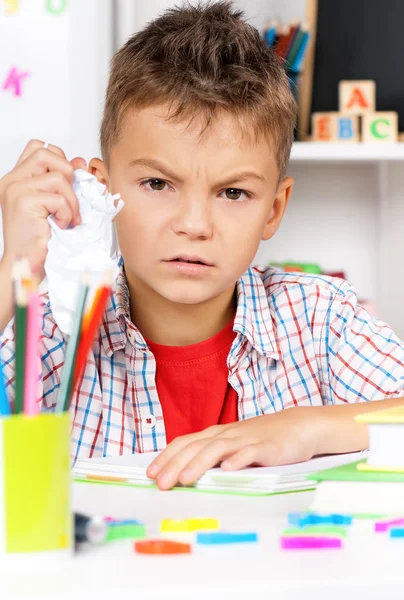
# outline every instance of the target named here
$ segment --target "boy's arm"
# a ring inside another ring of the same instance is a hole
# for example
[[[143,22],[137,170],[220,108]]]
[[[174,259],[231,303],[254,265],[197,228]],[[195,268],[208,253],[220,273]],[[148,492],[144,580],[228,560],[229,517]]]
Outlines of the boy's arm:
[[[367,425],[353,421],[356,415],[373,410],[383,409],[399,405],[404,406],[404,398],[346,405],[313,407],[296,407],[273,414],[256,417],[228,425],[218,425],[198,433],[179,437],[172,442],[150,466],[147,472],[148,476],[155,479],[160,489],[169,489],[178,482],[188,485],[196,481],[209,469],[220,463],[223,469],[228,470],[240,469],[250,465],[273,466],[305,461],[317,455],[345,453],[365,449],[368,445]]]
[[[324,404],[347,404],[404,397],[404,343],[387,324],[371,316],[359,304],[355,290],[346,282],[342,282],[340,292],[335,296],[323,320],[318,351],[318,361],[320,366],[321,390]]]
[[[346,453],[366,449],[369,443],[368,430],[368,426],[364,423],[357,423],[354,419],[357,415],[378,410],[382,410],[398,406],[404,406],[404,398],[393,398],[395,399],[382,400],[371,402],[364,402],[346,405],[318,407],[308,408],[317,422],[314,426],[317,441],[315,455]]]

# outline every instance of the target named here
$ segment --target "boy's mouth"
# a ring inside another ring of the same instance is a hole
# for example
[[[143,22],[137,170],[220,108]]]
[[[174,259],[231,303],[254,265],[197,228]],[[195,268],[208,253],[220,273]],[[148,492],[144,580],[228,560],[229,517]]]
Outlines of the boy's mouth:
[[[190,264],[206,266],[214,266],[199,256],[181,255],[168,260],[163,262],[174,262]]]

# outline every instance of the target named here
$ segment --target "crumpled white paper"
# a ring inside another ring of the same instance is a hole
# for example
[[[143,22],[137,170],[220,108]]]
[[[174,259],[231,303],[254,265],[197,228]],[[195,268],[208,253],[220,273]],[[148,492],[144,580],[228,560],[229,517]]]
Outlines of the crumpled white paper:
[[[118,268],[111,256],[113,234],[112,229],[112,220],[122,208],[124,204],[119,194],[113,195],[106,191],[106,187],[97,180],[95,176],[81,169],[74,171],[73,189],[77,197],[82,221],[80,225],[70,229],[61,230],[51,216],[47,218],[51,228],[51,237],[48,243],[48,252],[45,264],[51,309],[56,323],[63,333],[69,335],[71,332],[72,318],[75,311],[80,278],[82,271],[88,271],[90,279],[90,290],[88,296],[88,305],[106,270],[111,269],[116,279]]]

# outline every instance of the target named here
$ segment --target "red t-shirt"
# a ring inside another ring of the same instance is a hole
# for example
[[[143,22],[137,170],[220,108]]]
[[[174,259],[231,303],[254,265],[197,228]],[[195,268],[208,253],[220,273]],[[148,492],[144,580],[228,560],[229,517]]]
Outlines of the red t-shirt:
[[[145,340],[156,359],[156,383],[158,395],[162,406],[166,432],[167,443],[179,436],[200,431],[213,425],[230,423],[238,421],[238,395],[228,382],[227,356],[235,336],[232,320],[224,329],[211,338],[202,342],[186,346],[166,346]]]

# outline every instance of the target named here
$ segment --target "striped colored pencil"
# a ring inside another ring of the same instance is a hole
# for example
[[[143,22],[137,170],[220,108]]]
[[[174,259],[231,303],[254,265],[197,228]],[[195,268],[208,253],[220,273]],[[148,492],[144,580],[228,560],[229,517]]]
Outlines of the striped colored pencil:
[[[290,67],[293,66],[297,56],[300,47],[305,34],[308,30],[307,24],[303,24],[300,28],[296,33],[294,40],[287,57],[287,61]]]
[[[56,407],[56,412],[66,411],[68,409],[73,389],[73,382],[77,353],[80,337],[85,306],[88,293],[89,275],[85,271],[81,279],[78,295],[76,309],[72,325],[72,330],[67,344],[61,382]]]
[[[8,401],[6,389],[3,372],[3,364],[0,357],[0,415],[1,417],[5,416],[9,416],[11,413],[11,409],[9,401]]]
[[[15,312],[15,345],[16,349],[15,370],[15,390],[14,413],[19,414],[23,411],[25,370],[26,346],[27,311],[29,290],[31,283],[31,272],[29,264],[26,259],[20,259],[13,265],[13,277],[15,288],[16,307]]]
[[[37,395],[39,347],[40,327],[40,312],[41,308],[40,295],[36,290],[30,293],[28,306],[27,323],[26,351],[25,364],[24,393],[24,414],[33,416],[37,414],[39,409]]]
[[[84,372],[89,352],[94,341],[96,334],[101,322],[107,303],[112,291],[113,275],[109,270],[104,276],[100,286],[97,290],[91,308],[85,316],[83,320],[82,336],[80,340],[76,363],[74,379],[74,387]]]

